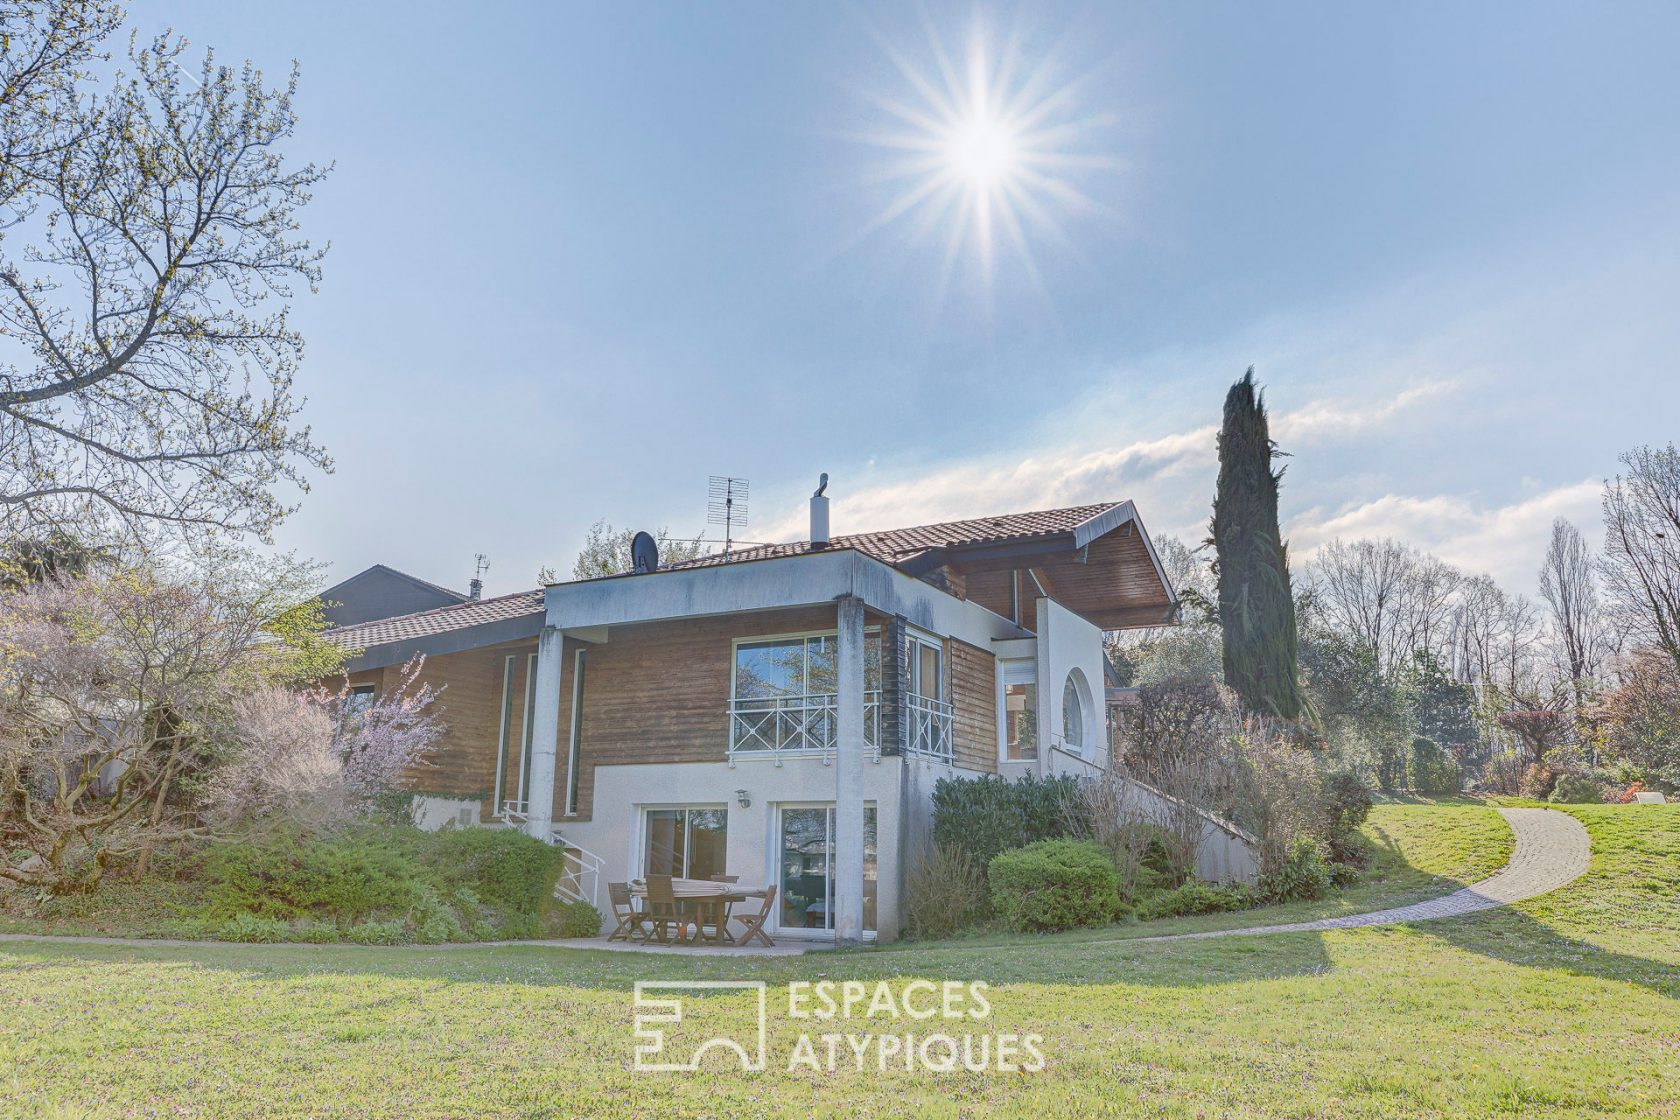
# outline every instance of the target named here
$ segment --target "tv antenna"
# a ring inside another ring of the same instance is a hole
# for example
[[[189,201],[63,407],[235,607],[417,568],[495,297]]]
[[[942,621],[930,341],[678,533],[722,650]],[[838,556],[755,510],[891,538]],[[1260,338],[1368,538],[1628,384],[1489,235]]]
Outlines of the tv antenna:
[[[748,501],[749,483],[748,479],[725,476],[710,476],[708,495],[708,524],[723,525],[725,534],[723,554],[726,558],[730,554],[734,527],[745,527],[748,522]]]

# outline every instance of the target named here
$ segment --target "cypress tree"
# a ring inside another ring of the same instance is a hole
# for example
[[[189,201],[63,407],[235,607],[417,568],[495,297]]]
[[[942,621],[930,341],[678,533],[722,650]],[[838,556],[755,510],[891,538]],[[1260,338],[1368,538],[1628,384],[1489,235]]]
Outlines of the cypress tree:
[[[1223,663],[1226,682],[1251,711],[1294,721],[1301,716],[1302,702],[1297,661],[1297,632],[1287,554],[1278,523],[1278,492],[1282,471],[1272,469],[1272,460],[1281,454],[1270,437],[1263,398],[1255,385],[1252,366],[1242,380],[1232,386],[1225,401],[1223,423],[1218,442],[1220,464],[1211,530],[1216,553],[1219,611],[1224,640]]]

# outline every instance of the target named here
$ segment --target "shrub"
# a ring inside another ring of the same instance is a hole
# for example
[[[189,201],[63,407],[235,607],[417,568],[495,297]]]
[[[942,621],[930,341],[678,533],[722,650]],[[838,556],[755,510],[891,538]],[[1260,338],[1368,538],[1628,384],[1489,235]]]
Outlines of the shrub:
[[[218,845],[210,851],[205,862],[211,916],[234,916],[241,913],[285,919],[308,916],[325,916],[342,925],[354,924],[375,913],[406,910],[423,882],[411,860],[380,832],[357,833],[311,842],[302,835],[279,835],[257,840]]]
[[[1407,766],[1408,783],[1415,792],[1429,794],[1455,794],[1460,790],[1460,769],[1451,756],[1431,739],[1420,736],[1413,738]]]
[[[214,935],[217,940],[247,943],[275,943],[291,940],[291,927],[285,922],[278,919],[261,917],[248,913],[239,913],[217,928]]]
[[[1118,876],[1108,854],[1096,844],[1069,840],[1047,840],[997,854],[988,867],[993,908],[1010,928],[1019,931],[1048,931],[1108,923],[1119,912]]]
[[[1247,721],[1237,742],[1236,822],[1258,837],[1260,872],[1263,878],[1279,874],[1303,842],[1311,843],[1316,851],[1326,816],[1320,777],[1310,752],[1291,736],[1290,730],[1258,718]]]
[[[1368,817],[1372,807],[1370,791],[1362,780],[1350,772],[1340,771],[1326,775],[1322,786],[1323,812],[1322,836],[1334,861],[1362,865],[1366,856],[1366,846],[1358,831]]]
[[[1071,775],[1057,775],[1042,777],[1027,773],[1012,783],[1013,791],[1020,809],[1024,837],[1018,844],[1028,844],[1043,840],[1077,837],[1083,832],[1083,824],[1079,794],[1081,781]]]
[[[422,850],[422,860],[448,885],[469,887],[484,903],[532,917],[542,914],[564,865],[564,850],[512,829],[449,829],[428,835]]]
[[[600,912],[588,901],[568,901],[554,908],[550,916],[554,936],[558,938],[593,938],[600,934],[602,919]]]
[[[460,918],[431,885],[422,885],[417,887],[406,917],[406,925],[412,932],[412,940],[424,944],[436,944],[445,942],[466,940],[466,931]]]
[[[368,945],[396,945],[404,942],[407,932],[404,922],[400,920],[379,921],[369,920],[354,925],[345,932],[345,939],[353,943]]]
[[[308,918],[345,929],[366,923],[396,923],[403,928],[402,939],[425,943],[538,936],[567,924],[567,917],[558,913],[552,891],[564,859],[562,850],[511,830],[470,829],[425,833],[411,827],[367,825],[336,836],[316,838],[300,833],[281,833],[213,846],[206,857],[207,915],[212,921],[228,921],[242,914],[287,921]],[[581,912],[570,917],[577,929],[586,918]]]
[[[1294,842],[1282,863],[1273,870],[1262,875],[1258,891],[1268,902],[1304,901],[1321,897],[1333,883],[1332,872],[1325,860],[1318,840],[1308,837],[1300,837]]]
[[[1025,826],[1019,802],[1009,781],[994,774],[976,779],[942,778],[936,783],[932,798],[934,843],[938,846],[954,845],[963,849],[979,864],[986,865],[1000,852],[1024,843]]]
[[[1257,902],[1254,890],[1242,884],[1216,885],[1193,879],[1172,890],[1159,892],[1144,899],[1138,907],[1137,916],[1144,921],[1170,917],[1241,910],[1253,907]]]
[[[1544,801],[1551,794],[1560,772],[1552,767],[1543,763],[1531,763],[1525,769],[1519,782],[1518,793],[1524,797]]]
[[[1598,802],[1603,799],[1605,787],[1588,775],[1567,773],[1557,778],[1548,800],[1553,803],[1570,804],[1581,804]]]
[[[955,845],[966,850],[978,865],[985,866],[1001,851],[1044,840],[1075,836],[1085,831],[1080,811],[1079,781],[1068,775],[1039,778],[1029,774],[1014,781],[993,774],[974,779],[942,778],[936,783],[932,800],[934,817],[933,838],[935,845]]]
[[[987,909],[986,879],[979,866],[964,848],[953,844],[935,845],[922,854],[910,867],[906,879],[906,916],[909,929],[917,935],[932,937],[948,936],[975,919]]]

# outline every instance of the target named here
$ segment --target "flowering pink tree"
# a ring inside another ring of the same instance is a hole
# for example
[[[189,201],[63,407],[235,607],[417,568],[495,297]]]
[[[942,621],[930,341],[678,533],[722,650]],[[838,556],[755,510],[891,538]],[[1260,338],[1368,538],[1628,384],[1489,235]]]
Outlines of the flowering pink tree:
[[[231,730],[232,752],[209,781],[206,799],[207,815],[215,826],[228,829],[260,820],[281,819],[311,827],[331,827],[365,813],[377,795],[400,788],[405,777],[424,765],[444,729],[436,702],[439,691],[419,680],[424,658],[416,657],[405,666],[395,688],[358,709],[348,683],[337,690],[321,687],[296,692],[276,685],[260,689],[235,703]]]

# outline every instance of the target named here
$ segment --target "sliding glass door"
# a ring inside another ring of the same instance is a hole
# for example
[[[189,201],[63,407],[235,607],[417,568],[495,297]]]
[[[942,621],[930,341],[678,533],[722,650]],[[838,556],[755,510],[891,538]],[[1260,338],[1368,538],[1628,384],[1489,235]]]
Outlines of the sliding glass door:
[[[835,812],[832,805],[783,805],[779,822],[780,858],[778,929],[784,933],[832,931],[834,927],[834,906]],[[864,820],[864,927],[872,932],[876,927],[877,873],[876,807],[866,806]]]

